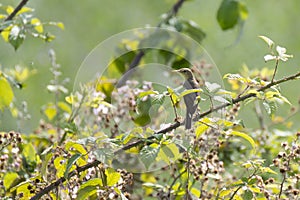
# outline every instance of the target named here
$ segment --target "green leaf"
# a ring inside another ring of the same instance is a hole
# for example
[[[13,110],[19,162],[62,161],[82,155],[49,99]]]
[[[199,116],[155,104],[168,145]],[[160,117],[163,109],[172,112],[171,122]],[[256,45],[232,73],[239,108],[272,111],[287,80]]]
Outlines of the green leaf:
[[[157,157],[157,161],[161,160],[169,164],[174,161],[178,159],[180,155],[178,147],[173,143],[170,144],[162,145],[160,149]]]
[[[193,21],[189,20],[186,20],[180,19],[179,22],[181,26],[181,31],[179,30],[181,32],[185,33],[198,42],[201,43],[203,39],[204,39],[206,35],[198,25],[198,24]]]
[[[9,37],[8,40],[9,38],[9,43],[13,46],[16,51],[23,42],[25,38],[24,29],[23,31],[20,27],[16,26],[13,26],[11,30],[10,31]]]
[[[277,109],[277,105],[276,102],[272,101],[264,101],[263,104],[264,108],[269,116],[272,117],[275,113]]]
[[[253,194],[251,190],[246,190],[242,196],[244,200],[252,200],[253,198]]]
[[[64,176],[67,180],[69,172],[73,166],[74,169],[76,167],[73,165],[82,155],[78,153],[76,154],[75,154],[69,159],[68,160],[66,168],[64,175]]]
[[[6,172],[3,178],[3,186],[4,186],[6,190],[8,190],[19,176],[18,175],[17,173],[13,172]]]
[[[98,161],[99,161],[106,164],[111,164],[112,161],[114,157],[114,155],[112,151],[112,149],[108,148],[100,148],[95,150],[94,149],[93,153]]]
[[[8,107],[13,100],[14,96],[12,89],[8,81],[2,76],[0,76],[0,106],[0,110],[2,110],[6,107]],[[1,75],[1,71],[0,73]]]
[[[237,24],[239,17],[239,4],[237,1],[233,0],[223,0],[218,10],[217,15],[217,19],[219,24],[222,29],[222,30],[226,30],[232,28]]]
[[[107,186],[112,186],[116,184],[119,180],[121,177],[120,173],[116,172],[113,168],[107,168],[105,171],[105,173],[107,181]]]
[[[35,149],[32,143],[28,143],[23,145],[23,149],[22,154],[24,159],[23,161],[25,162],[25,166],[26,166],[28,170],[33,172],[34,169],[35,171],[35,167],[37,163],[37,157]]]
[[[47,172],[47,168],[51,158],[53,157],[53,153],[49,153],[44,156],[46,157],[43,157],[43,160],[41,168],[41,175],[45,181],[46,179],[47,181],[47,174],[48,176]],[[51,146],[51,151],[53,147],[54,146]]]
[[[91,196],[97,192],[99,186],[103,186],[102,180],[99,178],[94,178],[89,180],[80,186],[77,196],[76,200],[84,200]]]
[[[141,160],[146,168],[147,168],[148,170],[152,163],[153,164],[156,159],[157,156],[160,149],[161,148],[154,148],[150,146],[145,146],[140,152]]]
[[[170,160],[174,161],[180,158],[180,153],[178,147],[173,143],[169,143],[171,144],[168,144],[164,146],[162,146],[162,150],[165,151],[164,149],[165,149],[169,150],[166,152],[170,152],[170,154],[166,154],[169,156]]]
[[[163,94],[159,94],[155,95],[152,99],[152,105],[155,104],[163,105],[162,104],[164,103],[165,95]]]
[[[233,135],[241,137],[248,141],[251,145],[254,150],[255,148],[255,142],[250,136],[245,133],[237,131],[231,131],[230,134]]]

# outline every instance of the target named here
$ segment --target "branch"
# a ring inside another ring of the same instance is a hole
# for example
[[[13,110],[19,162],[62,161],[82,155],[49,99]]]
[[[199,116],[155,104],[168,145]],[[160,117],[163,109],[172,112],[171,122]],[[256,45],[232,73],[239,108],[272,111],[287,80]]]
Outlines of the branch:
[[[41,198],[44,195],[48,193],[55,188],[56,188],[62,183],[74,176],[90,168],[95,167],[100,164],[101,164],[101,162],[97,160],[96,160],[92,162],[80,167],[76,167],[78,168],[69,173],[67,179],[64,177],[59,178],[58,180],[52,183],[43,189],[30,199],[31,200],[37,200]]]
[[[123,151],[130,149],[146,142],[148,141],[146,140],[150,140],[155,139],[155,137],[159,134],[164,134],[173,130],[179,127],[181,124],[181,123],[177,121],[173,124],[172,124],[168,127],[156,132],[151,136],[147,138],[141,139],[135,142],[129,144],[114,152],[114,154],[118,154]]]
[[[4,20],[5,22],[13,19],[20,10],[26,5],[29,0],[22,0],[19,4],[9,16]],[[3,30],[5,29],[0,29],[0,34]]]
[[[63,177],[62,177],[48,186],[46,187],[30,199],[32,200],[36,200],[40,198],[52,190],[57,187],[68,179],[76,175],[81,172],[86,170],[92,167],[95,167],[101,163],[100,161],[96,160],[92,162],[80,167],[77,167],[77,169],[70,172],[67,178]],[[121,152],[137,146],[141,144],[142,144],[148,140],[155,139],[156,135],[160,134],[164,134],[173,130],[179,127],[179,126],[183,124],[177,121],[176,122],[172,124],[168,127],[163,129],[156,132],[151,136],[145,139],[142,139],[128,145],[127,145],[120,149],[114,152],[114,154],[117,154]],[[253,93],[249,94],[244,95],[232,100],[232,103],[226,103],[219,106],[211,109],[199,115],[198,118],[199,119],[212,113],[213,112],[217,111],[233,104],[243,101],[249,98],[257,96]],[[272,87],[272,86],[280,84],[291,80],[295,80],[296,78],[300,76],[300,72],[299,72],[295,74],[270,83],[265,86],[258,89],[257,88],[257,92],[264,91]]]
[[[117,154],[121,152],[140,145],[144,143],[148,140],[150,140],[155,139],[156,135],[160,134],[164,134],[173,130],[179,127],[182,123],[181,123],[177,121],[166,128],[156,132],[151,136],[145,139],[141,139],[135,142],[129,144],[118,150],[113,153]],[[252,97],[254,97],[257,95],[254,93],[248,93],[250,94],[243,95],[238,97],[234,99],[232,99],[231,103],[225,103],[213,108],[212,108],[205,112],[195,117],[194,120],[196,121],[214,112],[218,111],[236,103],[241,102]],[[265,91],[273,86],[292,80],[294,80],[298,77],[300,76],[300,72],[299,72],[295,74],[270,83],[258,89],[257,88],[257,92]]]
[[[229,103],[225,103],[220,105],[205,112],[197,116],[196,117],[194,120],[198,120],[212,113],[227,107],[233,104],[235,104],[239,102],[241,102],[252,97],[254,97],[257,95],[254,93],[248,93],[250,94],[243,95],[234,99]],[[266,90],[272,87],[273,86],[278,85],[285,82],[292,80],[294,80],[298,77],[300,76],[300,72],[299,72],[295,74],[281,79],[277,81],[274,81],[256,90],[257,92],[261,92]]]
[[[172,8],[168,13],[167,17],[162,20],[157,26],[157,28],[162,27],[160,26],[171,18],[177,15],[177,14],[179,10],[182,6],[185,0],[178,0],[172,7]],[[129,66],[128,72],[133,69],[139,64],[141,60],[145,55],[145,54],[144,50],[139,50],[139,51],[135,57],[133,59]]]

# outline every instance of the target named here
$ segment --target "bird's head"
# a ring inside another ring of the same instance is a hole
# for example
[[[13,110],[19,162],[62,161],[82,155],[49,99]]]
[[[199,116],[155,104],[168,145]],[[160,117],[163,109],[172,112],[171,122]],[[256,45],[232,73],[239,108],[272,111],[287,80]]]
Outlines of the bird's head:
[[[191,69],[187,68],[182,68],[174,71],[177,72],[178,72],[182,74],[185,78],[186,79],[193,79],[194,77],[192,72]]]

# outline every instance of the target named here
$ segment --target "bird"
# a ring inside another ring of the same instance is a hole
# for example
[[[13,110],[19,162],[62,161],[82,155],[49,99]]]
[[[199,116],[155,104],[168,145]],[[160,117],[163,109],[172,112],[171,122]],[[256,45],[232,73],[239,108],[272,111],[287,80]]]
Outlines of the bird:
[[[191,129],[192,121],[193,116],[197,109],[198,104],[196,100],[199,95],[199,92],[192,92],[194,93],[185,94],[187,95],[183,96],[186,107],[185,130],[186,129]],[[183,82],[183,87],[187,90],[193,89],[197,89],[199,88],[199,84],[195,78],[190,68],[182,68],[174,71],[178,72],[184,76],[185,80],[184,84]]]

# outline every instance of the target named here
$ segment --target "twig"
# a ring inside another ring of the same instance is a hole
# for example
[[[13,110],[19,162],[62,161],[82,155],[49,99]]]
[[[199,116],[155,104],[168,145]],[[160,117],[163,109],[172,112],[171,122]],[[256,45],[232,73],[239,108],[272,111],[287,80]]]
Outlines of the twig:
[[[147,138],[141,139],[135,142],[129,144],[114,152],[114,154],[118,154],[123,151],[130,149],[144,143],[148,140],[156,139],[154,138],[159,134],[164,134],[173,130],[179,127],[181,124],[180,122],[176,121],[176,122],[168,127],[156,132],[151,136]]]
[[[151,136],[145,139],[140,140],[125,146],[122,148],[114,152],[114,154],[117,154],[121,152],[137,146],[145,142],[145,140],[149,140],[154,139],[156,135],[161,134],[163,134],[171,131],[179,127],[182,124],[179,122],[175,122],[168,127],[156,132]],[[253,93],[249,93],[251,94],[248,94],[232,100],[232,103],[225,103],[217,107],[205,112],[198,116],[197,116],[199,119],[212,113],[213,112],[217,111],[231,105],[245,100],[249,98],[257,96]],[[43,196],[45,194],[56,188],[62,183],[66,181],[66,177],[62,177],[45,188],[30,199],[32,200],[36,200]],[[258,91],[263,91],[268,89],[275,85],[277,85],[286,82],[290,80],[293,80],[300,76],[300,72],[299,72],[295,74],[270,83],[263,87],[262,87],[256,91],[260,92]],[[100,164],[101,162],[97,160],[96,160],[91,163],[89,163],[81,167],[79,167],[75,170],[69,173],[68,178],[68,179],[83,171],[84,171],[92,167],[94,167]],[[282,188],[283,186],[284,180],[282,183]],[[234,192],[237,193],[238,190]],[[278,195],[281,195],[281,191],[280,194]]]
[[[9,16],[4,20],[5,22],[13,19],[20,10],[26,5],[29,0],[22,0],[19,4]],[[0,33],[3,32],[4,29],[0,29]]]
[[[96,160],[92,162],[80,167],[77,167],[77,169],[70,172],[67,178],[67,179],[64,177],[59,178],[58,180],[52,183],[43,189],[30,199],[31,200],[37,200],[41,198],[41,197],[49,192],[55,188],[56,188],[62,183],[74,176],[90,168],[95,167],[100,164],[101,164],[101,162],[97,160]]]
[[[179,10],[182,6],[185,0],[178,0],[172,7],[172,8],[168,13],[167,17],[162,20],[156,27],[159,28],[163,25],[162,24],[169,20],[171,18],[177,15],[177,14]],[[127,72],[131,71],[133,69],[139,64],[141,60],[145,55],[145,51],[143,50],[139,50],[135,57],[133,59],[129,66],[129,68]]]
[[[172,124],[168,127],[157,132],[156,132],[151,136],[145,139],[140,140],[127,145],[120,149],[114,152],[116,153],[115,154],[121,153],[120,152],[137,146],[143,143],[147,140],[151,140],[154,139],[157,134],[163,134],[171,131],[179,127],[181,123],[177,121],[176,122]],[[250,93],[245,95],[244,95],[234,99],[232,99],[231,103],[225,103],[218,106],[214,108],[212,108],[205,112],[195,117],[194,120],[198,120],[214,112],[218,111],[227,107],[233,104],[244,101],[245,100],[252,97],[254,97],[257,95],[254,93]],[[299,72],[295,74],[270,83],[265,86],[258,89],[257,88],[257,92],[265,91],[275,85],[277,85],[286,82],[290,80],[293,80],[300,76],[300,72]]]
[[[168,192],[168,193],[167,197],[170,198],[172,188],[175,184],[178,179],[186,172],[186,169],[183,171],[175,177],[170,185]]]
[[[275,73],[276,74],[279,62],[279,60],[277,57],[274,71],[271,81],[272,82],[273,82],[275,77]]]
[[[279,200],[280,199],[283,191],[283,186],[286,179],[286,171],[283,176],[283,179],[280,185],[280,190],[278,196]]]
[[[279,200],[280,199],[283,191],[284,182],[286,181],[287,172],[285,171],[283,175],[283,179],[280,185],[280,190],[278,196]],[[287,166],[289,166],[290,162],[290,157],[287,162]]]
[[[198,120],[212,113],[227,107],[233,104],[235,104],[239,102],[241,102],[249,98],[254,97],[257,95],[254,93],[250,93],[236,98],[234,99],[229,103],[225,103],[220,105],[205,112],[197,116],[195,120]],[[272,87],[273,86],[283,83],[288,81],[293,80],[300,76],[300,72],[299,72],[295,74],[281,79],[277,81],[274,81],[256,90],[258,92],[264,91]]]

